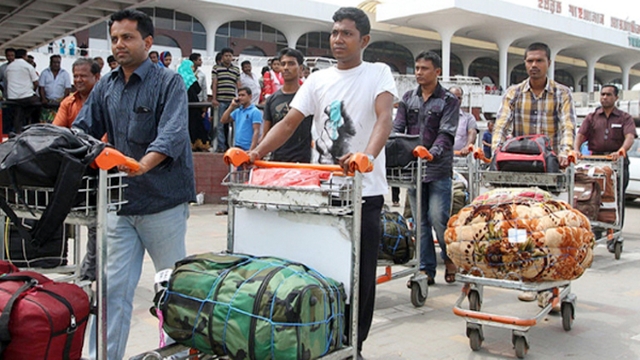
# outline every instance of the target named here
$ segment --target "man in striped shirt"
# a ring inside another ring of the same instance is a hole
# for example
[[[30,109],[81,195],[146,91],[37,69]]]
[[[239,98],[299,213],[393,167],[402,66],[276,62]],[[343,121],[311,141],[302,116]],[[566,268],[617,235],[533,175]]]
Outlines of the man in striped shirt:
[[[568,154],[573,148],[575,133],[576,117],[574,105],[570,89],[547,77],[547,71],[550,64],[550,48],[544,43],[533,43],[527,47],[524,58],[526,70],[529,76],[526,80],[519,84],[509,87],[505,93],[496,119],[492,136],[492,153],[505,142],[508,135],[519,136],[524,135],[543,134],[548,136],[553,149],[558,156],[559,163],[562,168],[568,166]],[[522,301],[532,301],[539,297],[538,303],[544,307],[543,296],[534,292],[524,291],[517,297]],[[560,311],[555,306],[553,311]]]
[[[216,132],[217,144],[216,152],[223,152],[227,150],[229,146],[227,136],[229,128],[229,124],[223,124],[219,121],[222,115],[230,105],[233,99],[236,98],[237,90],[240,86],[240,71],[238,67],[232,64],[233,56],[233,50],[229,48],[224,48],[219,52],[222,54],[220,64],[213,65],[212,74],[212,103],[214,108],[218,108],[218,115]]]
[[[560,167],[568,166],[568,154],[573,148],[575,133],[576,115],[571,92],[569,88],[547,77],[547,71],[550,64],[550,48],[544,43],[533,43],[525,50],[525,65],[529,78],[519,84],[509,87],[505,93],[494,126],[492,146],[492,153],[504,143],[508,135],[519,136],[523,135],[542,134],[547,135],[550,139],[551,145],[558,156]]]

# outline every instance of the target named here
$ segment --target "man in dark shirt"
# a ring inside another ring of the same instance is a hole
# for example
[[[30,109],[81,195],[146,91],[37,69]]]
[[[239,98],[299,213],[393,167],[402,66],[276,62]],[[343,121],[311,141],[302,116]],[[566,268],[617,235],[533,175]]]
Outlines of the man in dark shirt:
[[[415,74],[419,87],[405,93],[399,104],[394,122],[394,129],[396,133],[420,134],[424,145],[433,156],[433,160],[429,162],[427,174],[422,178],[422,202],[420,252],[420,270],[427,274],[429,286],[434,284],[437,264],[432,229],[434,227],[441,250],[441,255],[446,264],[445,281],[450,283],[455,281],[455,266],[446,254],[446,245],[444,241],[444,234],[450,214],[451,202],[453,162],[453,146],[459,118],[459,100],[442,86],[437,79],[441,72],[441,57],[433,52],[422,52],[415,59]],[[415,190],[410,192],[410,201],[415,203]]]
[[[587,116],[581,125],[578,132],[574,146],[574,150],[579,153],[581,145],[584,141],[588,141],[588,147],[593,155],[609,155],[614,161],[619,159],[619,150],[629,151],[637,135],[634,121],[630,114],[616,108],[615,104],[618,99],[618,88],[614,85],[604,85],[600,92],[600,100],[601,106]],[[629,160],[625,155],[624,160],[624,189],[626,190],[629,180]]]
[[[574,150],[580,154],[580,147],[584,141],[588,141],[588,147],[593,155],[607,155],[611,157],[614,162],[620,159],[619,151],[624,150],[625,154],[632,146],[637,135],[634,121],[631,115],[615,107],[618,96],[618,88],[612,84],[602,86],[600,93],[600,102],[601,106],[587,116],[581,125],[575,139]],[[623,197],[629,182],[629,159],[625,155],[622,160],[623,162],[623,193],[618,192],[618,197]],[[622,207],[620,210],[621,218],[621,224],[624,224],[624,201],[621,201]],[[609,251],[614,252],[614,242],[609,240],[608,245]]]
[[[107,256],[105,265],[107,288],[106,296],[107,308],[107,359],[123,359],[129,334],[135,289],[140,278],[145,251],[149,253],[157,271],[174,267],[175,262],[186,256],[185,237],[190,201],[195,201],[194,171],[188,129],[188,108],[186,88],[180,75],[167,69],[154,66],[146,55],[153,43],[154,26],[148,15],[136,10],[122,10],[112,15],[109,22],[112,51],[120,66],[101,79],[93,89],[73,125],[99,139],[106,132],[110,143],[124,154],[140,161],[140,170],[120,169],[127,172],[125,197],[128,201],[117,214],[110,211],[107,215]],[[95,358],[95,326],[91,326],[90,355]]]
[[[279,60],[281,64],[284,83],[283,87],[268,98],[264,110],[264,127],[263,131],[264,137],[269,132],[270,128],[284,118],[290,109],[289,104],[294,97],[300,86],[299,79],[301,66],[304,60],[302,53],[294,49],[286,48],[280,51]],[[272,153],[272,160],[276,161],[309,163],[311,159],[311,128],[313,117],[312,115],[306,117],[296,129],[291,137],[279,148]]]

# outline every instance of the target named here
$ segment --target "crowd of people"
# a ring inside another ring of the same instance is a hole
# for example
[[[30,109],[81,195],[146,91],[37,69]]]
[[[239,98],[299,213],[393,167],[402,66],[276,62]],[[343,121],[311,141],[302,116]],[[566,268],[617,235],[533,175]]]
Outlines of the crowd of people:
[[[107,298],[108,309],[107,330],[109,360],[123,358],[129,332],[134,292],[140,278],[144,253],[149,252],[156,270],[168,268],[186,256],[185,237],[190,202],[196,202],[192,151],[210,151],[214,139],[219,153],[234,145],[248,151],[251,162],[269,156],[274,160],[289,162],[318,162],[345,166],[354,152],[365,152],[374,170],[364,175],[361,233],[358,348],[361,352],[371,325],[375,299],[376,272],[381,211],[388,188],[385,173],[384,146],[391,131],[418,135],[433,157],[422,181],[422,198],[416,199],[415,191],[409,193],[410,203],[422,202],[420,269],[429,286],[436,283],[437,252],[434,243],[434,231],[445,266],[444,281],[454,283],[456,267],[447,256],[444,234],[450,210],[454,150],[466,155],[477,141],[478,129],[475,117],[460,108],[464,92],[460,87],[444,88],[437,79],[442,70],[441,57],[433,51],[420,52],[415,59],[416,88],[399,95],[389,66],[363,61],[362,52],[371,40],[369,18],[357,8],[341,8],[334,14],[330,42],[336,65],[311,75],[300,50],[285,48],[256,75],[249,60],[235,66],[232,48],[221,49],[211,72],[210,99],[200,53],[194,53],[180,62],[176,72],[168,69],[173,61],[171,53],[151,51],[154,34],[152,19],[137,10],[122,10],[110,16],[109,27],[113,54],[105,61],[112,70],[101,78],[103,59],[79,57],[72,66],[72,76],[60,67],[61,55],[51,54],[49,67],[38,75],[23,49],[5,49],[6,63],[0,67],[0,88],[11,106],[4,109],[5,132],[19,133],[24,125],[42,121],[42,108],[56,109],[51,120],[56,126],[75,127],[105,141],[140,163],[140,170],[121,169],[128,172],[128,202],[119,213],[108,213]],[[528,79],[507,89],[494,124],[492,120],[480,140],[487,158],[512,135],[547,134],[562,166],[567,164],[568,153],[587,140],[593,153],[618,154],[619,149],[629,150],[635,136],[632,118],[614,107],[618,88],[608,85],[601,88],[601,108],[589,116],[576,137],[576,116],[570,89],[546,77],[551,51],[543,43],[533,43],[523,53]],[[81,276],[92,281],[95,277],[95,234],[91,236]],[[532,111],[535,102],[552,111]],[[95,342],[90,342],[91,354],[95,356]],[[218,119],[210,119],[210,107]]]

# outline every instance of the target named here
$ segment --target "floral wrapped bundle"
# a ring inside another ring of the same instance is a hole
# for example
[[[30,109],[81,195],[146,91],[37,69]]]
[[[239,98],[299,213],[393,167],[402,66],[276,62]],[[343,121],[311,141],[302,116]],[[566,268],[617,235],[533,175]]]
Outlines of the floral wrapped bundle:
[[[450,218],[445,235],[448,256],[463,272],[491,278],[522,280],[534,282],[577,279],[591,265],[595,240],[589,221],[583,214],[565,202],[553,199],[549,193],[535,188],[525,189],[497,189],[481,195],[457,214]]]

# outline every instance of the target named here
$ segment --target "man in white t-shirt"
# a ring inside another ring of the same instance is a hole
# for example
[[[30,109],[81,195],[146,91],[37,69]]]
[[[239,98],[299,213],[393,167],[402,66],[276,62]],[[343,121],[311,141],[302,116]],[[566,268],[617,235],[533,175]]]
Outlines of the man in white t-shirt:
[[[374,309],[377,255],[380,239],[380,214],[387,188],[385,173],[385,156],[383,149],[392,127],[392,105],[397,93],[396,86],[389,67],[385,64],[362,62],[362,51],[370,42],[370,25],[368,17],[362,10],[354,8],[340,8],[333,16],[334,23],[330,38],[332,52],[337,62],[337,66],[315,72],[305,81],[290,104],[291,109],[284,118],[271,129],[259,146],[250,153],[251,159],[256,160],[283,145],[306,116],[314,116],[316,149],[320,155],[318,161],[322,163],[339,164],[345,167],[354,152],[365,152],[374,165],[373,171],[364,175],[361,233],[361,241],[358,339],[357,344],[359,353],[369,331]]]
[[[23,125],[27,125],[39,118],[40,110],[40,101],[35,91],[38,87],[38,76],[33,66],[26,61],[27,53],[25,49],[18,49],[16,52],[16,60],[7,66],[5,74],[7,86],[6,98],[12,101],[12,105],[14,110],[13,125],[13,131],[17,134],[21,132]]]

